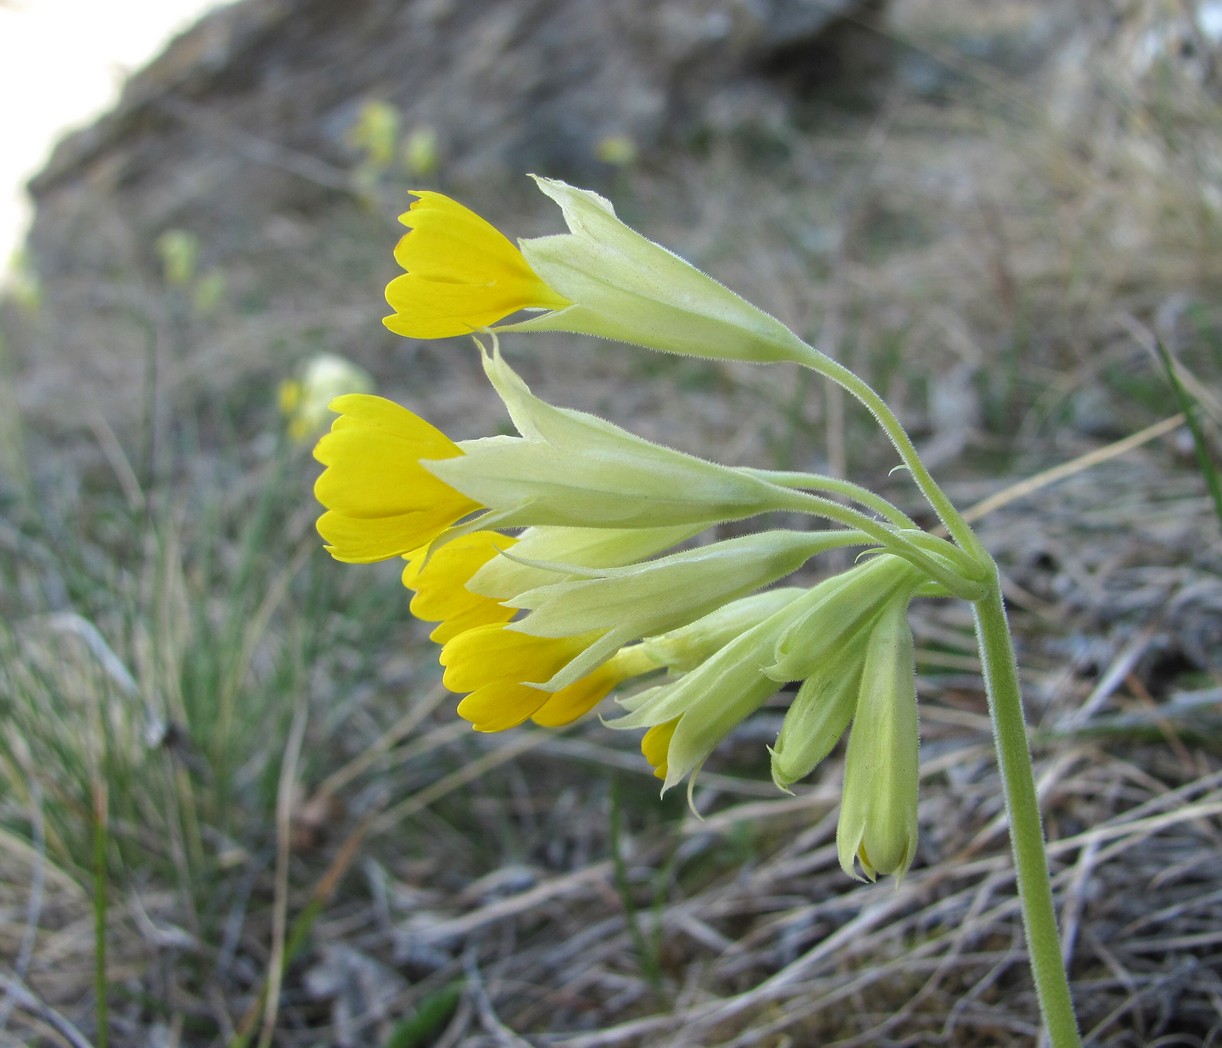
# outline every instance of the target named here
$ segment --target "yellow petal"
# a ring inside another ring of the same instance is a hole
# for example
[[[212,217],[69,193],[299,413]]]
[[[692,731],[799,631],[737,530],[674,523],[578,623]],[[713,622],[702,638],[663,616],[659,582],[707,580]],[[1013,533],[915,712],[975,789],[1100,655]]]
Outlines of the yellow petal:
[[[497,681],[511,681],[515,683],[533,683],[547,680],[588,645],[590,637],[542,638],[525,634],[502,625],[488,625],[469,630],[450,640],[443,648],[440,661],[445,668],[443,682],[448,689],[458,692],[472,691]],[[544,698],[550,693],[541,692]]]
[[[667,778],[669,746],[680,718],[675,719],[656,725],[647,730],[641,741],[641,750],[646,759],[654,769],[654,776],[662,780]]]
[[[586,676],[550,695],[545,703],[532,717],[533,722],[544,727],[558,727],[569,724],[588,713],[622,681],[623,675],[615,672],[605,664]]]
[[[354,394],[336,398],[331,408],[342,413],[315,447],[315,456],[326,468],[315,483],[315,495],[327,510],[318,522],[318,529],[335,559],[357,562],[385,559],[417,549],[459,519],[482,507],[420,466],[422,457],[431,461],[461,456],[461,449],[436,428],[395,403],[369,395]]]
[[[470,722],[475,730],[483,732],[499,732],[519,725],[526,720],[550,698],[550,693],[521,684],[499,681],[479,688],[462,700],[457,707],[458,715]]]
[[[568,300],[554,292],[530,266],[518,248],[484,219],[450,198],[435,192],[417,191],[418,198],[399,220],[410,229],[396,247],[395,258],[406,274],[391,281],[386,290],[386,299],[396,313],[383,321],[390,330],[409,337],[428,339],[467,334],[487,327],[522,309],[562,309],[569,305]]]
[[[388,436],[403,440],[420,449],[422,458],[441,458],[450,457],[461,453],[457,445],[438,429],[400,404],[382,397],[369,394],[350,393],[334,398],[328,407],[339,415],[331,427],[336,432],[351,429],[375,430]]]
[[[421,620],[441,623],[429,637],[442,645],[459,634],[479,626],[506,622],[514,616],[515,609],[506,607],[493,599],[473,593],[468,587],[472,575],[487,562],[514,543],[514,537],[491,531],[479,531],[460,537],[443,545],[430,556],[427,548],[413,552],[403,573],[403,585],[416,591],[410,606],[412,614]]]
[[[368,563],[400,556],[405,551],[430,541],[475,506],[471,505],[466,508],[441,504],[420,510],[375,517],[362,517],[328,511],[319,518],[316,527],[326,544],[327,551],[337,560],[353,563]]]

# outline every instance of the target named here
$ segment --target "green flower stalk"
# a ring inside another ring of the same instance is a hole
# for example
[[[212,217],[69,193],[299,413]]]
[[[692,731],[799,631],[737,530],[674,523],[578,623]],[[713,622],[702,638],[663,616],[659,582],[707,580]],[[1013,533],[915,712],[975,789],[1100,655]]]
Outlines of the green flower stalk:
[[[848,733],[837,843],[839,863],[851,877],[905,876],[917,854],[919,723],[909,606],[915,598],[960,598],[973,606],[1004,791],[1032,970],[1052,1048],[1081,1044],[1060,949],[1012,646],[995,563],[926,468],[899,419],[873,388],[780,323],[671,252],[624,225],[603,196],[553,180],[536,177],[540,190],[560,207],[568,232],[513,243],[485,220],[442,194],[422,190],[401,220],[409,229],[394,253],[405,272],[389,284],[387,328],[414,339],[475,335],[487,376],[518,433],[454,441],[406,409],[367,394],[341,396],[330,405],[340,415],[314,452],[325,468],[314,490],[326,509],[317,526],[334,558],[355,563],[402,556],[412,614],[432,623],[447,687],[464,694],[457,711],[481,731],[501,731],[529,720],[547,727],[570,723],[614,695],[623,712],[609,726],[644,731],[641,749],[665,790],[694,775],[720,742],[766,702],[789,703],[770,754],[773,781],[784,791],[812,772]],[[949,537],[935,536],[878,494],[840,478],[728,466],[659,446],[593,415],[551,405],[533,395],[500,354],[497,332],[569,332],[712,359],[799,363],[840,385],[870,411]],[[778,512],[828,522],[828,530],[771,527],[716,540],[700,539],[705,529]],[[811,559],[836,546],[862,549],[855,565],[812,586],[799,575]]]

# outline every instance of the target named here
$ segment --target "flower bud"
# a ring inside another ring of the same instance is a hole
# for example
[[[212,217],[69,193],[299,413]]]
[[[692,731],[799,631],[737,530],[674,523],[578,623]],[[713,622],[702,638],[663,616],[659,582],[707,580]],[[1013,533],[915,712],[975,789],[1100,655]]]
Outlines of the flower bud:
[[[787,791],[793,783],[807,776],[833,749],[852,721],[859,693],[861,676],[861,655],[859,650],[845,657],[840,666],[804,681],[785,715],[776,743],[770,749],[772,778],[778,788]]]
[[[767,671],[781,681],[802,680],[822,674],[825,662],[835,663],[847,644],[851,644],[856,636],[869,628],[882,608],[903,592],[905,605],[907,597],[920,578],[919,572],[905,560],[890,554],[880,554],[838,575],[823,581],[812,592],[813,599],[802,616],[794,621],[778,638],[774,663]]]
[[[837,833],[839,863],[848,875],[857,877],[856,867],[871,882],[880,874],[892,874],[901,879],[913,861],[917,840],[917,809],[919,778],[919,739],[912,636],[907,620],[907,601],[899,598],[889,603],[868,636],[854,720],[846,756],[842,803]]]

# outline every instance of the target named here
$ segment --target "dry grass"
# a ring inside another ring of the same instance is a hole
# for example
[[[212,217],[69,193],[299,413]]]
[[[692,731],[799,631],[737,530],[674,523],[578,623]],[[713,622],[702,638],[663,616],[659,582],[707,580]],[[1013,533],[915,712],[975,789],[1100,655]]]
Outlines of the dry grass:
[[[104,917],[111,1044],[731,1046],[1031,1044],[1037,1031],[989,732],[966,611],[942,606],[919,611],[923,746],[920,858],[903,884],[862,887],[844,879],[834,853],[839,757],[789,799],[775,795],[765,768],[780,709],[768,709],[733,736],[701,778],[698,821],[677,797],[660,800],[632,740],[594,725],[481,738],[455,721],[422,629],[408,620],[395,572],[334,566],[313,545],[308,460],[275,437],[274,380],[316,348],[347,350],[377,373],[381,387],[462,437],[494,431],[489,394],[466,347],[371,340],[392,229],[349,205],[283,233],[290,247],[229,269],[227,315],[197,316],[179,293],[126,270],[91,293],[121,304],[88,332],[68,333],[54,303],[13,323],[54,350],[19,360],[24,430],[2,436],[10,480],[0,489],[0,641],[0,1044],[97,1044],[95,920]],[[1048,466],[1097,450],[1176,412],[1151,350],[1157,338],[1180,360],[1216,440],[1222,262],[1216,165],[1222,128],[1209,83],[1178,64],[1135,73],[1130,54],[1155,5],[1128,13],[1123,34],[1085,34],[1091,58],[1029,76],[963,58],[957,4],[905,3],[898,30],[942,79],[932,94],[900,81],[868,112],[821,108],[694,144],[690,151],[622,173],[613,192],[624,214],[859,369],[898,405],[964,507]],[[1097,1045],[1215,1046],[1222,1037],[1222,765],[1219,761],[1222,542],[1182,429],[1176,429],[994,508],[979,528],[1002,564],[1017,632],[1060,913],[1083,1025]],[[505,347],[544,397],[607,414],[649,436],[734,462],[841,470],[907,499],[867,421],[791,371],[676,361],[560,339]],[[544,211],[521,198],[496,219],[519,233],[543,228]],[[1039,5],[1005,4],[988,8],[1014,34]]]

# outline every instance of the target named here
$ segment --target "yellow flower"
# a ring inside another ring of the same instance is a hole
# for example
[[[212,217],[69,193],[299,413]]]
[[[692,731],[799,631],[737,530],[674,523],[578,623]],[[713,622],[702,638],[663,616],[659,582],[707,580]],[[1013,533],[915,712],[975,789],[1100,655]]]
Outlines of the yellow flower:
[[[435,549],[424,547],[407,556],[407,563],[402,576],[403,586],[415,591],[410,607],[411,613],[421,620],[440,623],[429,637],[437,643],[443,644],[459,634],[478,626],[507,622],[515,614],[515,610],[490,597],[473,592],[469,587],[470,580],[482,567],[516,542],[513,537],[492,531],[477,531],[454,539]]]
[[[548,639],[518,632],[509,622],[517,610],[474,586],[472,580],[495,561],[512,566],[517,563],[499,555],[521,541],[495,531],[483,530],[460,535],[435,547],[423,547],[406,556],[403,585],[415,591],[410,610],[418,619],[439,622],[430,639],[442,645],[441,659],[446,687],[458,692],[470,692],[457,709],[480,732],[504,731],[529,719],[548,727],[565,725],[585,714],[625,679],[657,669],[657,662],[636,649],[605,653],[580,674],[571,674],[565,687],[540,687],[541,683],[584,654],[600,636],[598,632]],[[547,546],[538,528],[527,533],[527,546]],[[562,573],[563,564],[533,570],[553,576]],[[563,534],[560,545],[574,547],[575,534]],[[667,536],[653,536],[654,543]]]
[[[458,705],[458,713],[479,731],[494,732],[517,726],[529,718],[546,727],[567,724],[588,712],[622,681],[642,670],[634,659],[611,660],[570,685],[557,691],[546,691],[536,685],[554,675],[596,638],[588,635],[562,638],[545,638],[526,635],[500,623],[469,629],[448,641],[442,649],[443,684],[454,692],[471,692]]]
[[[316,525],[334,559],[362,564],[414,552],[466,515],[483,507],[427,471],[420,460],[436,461],[460,457],[463,450],[433,426],[393,402],[371,395],[351,394],[333,400],[332,409],[340,413],[329,432],[321,438],[313,454],[326,468],[315,484],[315,496],[326,509]]]
[[[804,507],[807,496],[745,473],[650,443],[593,415],[554,407],[536,398],[497,353],[485,357],[485,367],[522,436],[498,436],[455,442],[408,410],[378,397],[354,394],[337,398],[330,407],[341,414],[315,448],[315,457],[327,467],[314,488],[326,511],[317,526],[335,559],[362,563],[412,553],[469,515],[489,511],[462,523],[462,530],[546,526],[616,529],[693,528],[773,510]]]
[[[484,219],[450,198],[432,191],[415,191],[416,200],[399,220],[411,230],[400,239],[394,258],[406,272],[389,283],[385,297],[396,313],[383,321],[392,332],[414,338],[430,339],[469,334],[484,329],[521,309],[565,309],[570,303],[541,280],[516,246]]]
[[[522,240],[517,247],[483,219],[445,195],[425,191],[400,220],[413,229],[397,246],[396,259],[407,272],[389,284],[385,297],[396,313],[383,321],[394,332],[424,340],[487,330],[520,310],[539,311],[534,317],[498,325],[498,330],[559,331],[588,334],[665,351],[724,359],[813,361],[819,355],[784,326],[672,252],[652,242],[618,220],[610,201],[593,192],[535,176],[538,188],[561,208],[569,233]]]

